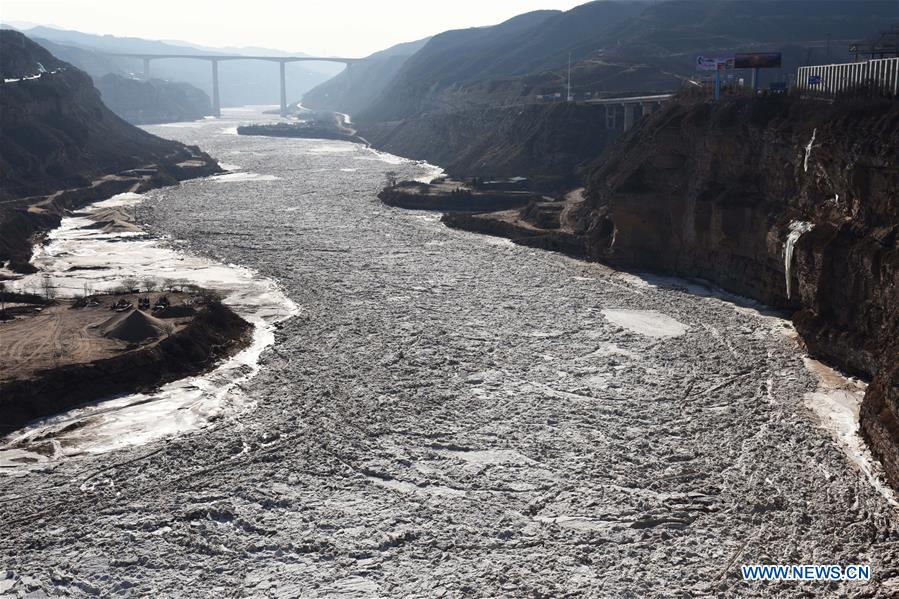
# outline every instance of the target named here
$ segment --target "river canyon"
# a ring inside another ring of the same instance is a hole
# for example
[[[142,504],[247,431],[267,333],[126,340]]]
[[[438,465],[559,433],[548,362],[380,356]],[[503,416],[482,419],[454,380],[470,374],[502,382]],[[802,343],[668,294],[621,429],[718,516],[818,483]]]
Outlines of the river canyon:
[[[808,359],[783,315],[698,282],[629,273],[441,225],[439,214],[385,207],[376,198],[388,171],[428,180],[439,168],[338,141],[237,136],[237,125],[268,119],[259,108],[228,109],[221,119],[146,127],[152,133],[203,148],[230,172],[115,200],[130,206],[151,236],[78,239],[76,219],[67,219],[34,258],[70,288],[113,286],[123,275],[188,277],[221,291],[231,307],[258,327],[253,346],[213,372],[168,386],[155,396],[122,397],[35,423],[0,443],[2,554],[0,593],[13,588],[54,594],[176,595],[191,587],[197,596],[647,596],[815,592],[886,597],[899,592],[899,509],[855,431],[854,413],[865,386]],[[737,568],[744,563],[871,564],[871,583],[746,583]],[[107,266],[104,270],[67,270],[74,264]]]

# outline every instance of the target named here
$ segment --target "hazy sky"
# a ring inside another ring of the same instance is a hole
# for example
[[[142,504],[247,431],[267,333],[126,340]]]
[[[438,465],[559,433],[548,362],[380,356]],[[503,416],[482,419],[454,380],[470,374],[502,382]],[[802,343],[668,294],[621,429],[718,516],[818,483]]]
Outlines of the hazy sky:
[[[360,57],[403,41],[409,41],[451,29],[495,24],[515,15],[537,9],[569,9],[588,0],[295,0],[291,1],[261,0],[0,0],[0,18],[5,22],[30,22],[86,32],[167,40],[181,40],[208,46],[258,46],[319,55]]]

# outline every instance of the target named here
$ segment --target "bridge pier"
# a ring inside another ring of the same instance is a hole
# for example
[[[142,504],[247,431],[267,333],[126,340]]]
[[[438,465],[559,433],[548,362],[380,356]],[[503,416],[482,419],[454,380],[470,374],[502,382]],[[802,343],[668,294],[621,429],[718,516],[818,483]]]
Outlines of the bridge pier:
[[[143,79],[148,82],[150,78],[150,59],[145,57],[143,60]]]
[[[605,108],[606,124],[606,130],[612,130],[616,128],[616,115],[615,106],[606,104]]]
[[[286,83],[286,62],[282,60],[283,61],[279,61],[280,71],[280,113],[282,117],[287,115],[287,106]]]
[[[213,116],[217,117],[221,117],[220,97],[218,71],[218,60],[211,60],[212,70],[212,89],[213,93],[212,102],[212,106]]]
[[[634,121],[634,115],[633,106],[627,103],[623,103],[624,113],[623,130],[626,131],[630,129],[633,125]]]

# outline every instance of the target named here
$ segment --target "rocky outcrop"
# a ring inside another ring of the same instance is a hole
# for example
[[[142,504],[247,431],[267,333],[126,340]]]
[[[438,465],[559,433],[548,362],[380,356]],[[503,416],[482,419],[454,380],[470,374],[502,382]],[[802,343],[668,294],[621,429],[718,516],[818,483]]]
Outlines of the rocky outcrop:
[[[624,267],[635,267],[708,279],[730,290],[794,312],[796,327],[811,352],[849,371],[874,377],[861,411],[861,430],[884,465],[892,484],[899,489],[899,408],[896,365],[899,360],[899,175],[899,104],[886,100],[845,100],[832,104],[782,97],[731,99],[718,104],[682,101],[640,123],[598,161],[588,174],[588,201],[581,216],[590,257]]]
[[[386,188],[378,194],[378,198],[386,205],[408,209],[427,210],[482,212],[504,210],[525,205],[541,197],[537,194],[521,191],[484,191],[463,186],[458,182],[441,180],[429,185],[421,182],[407,181]]]
[[[46,370],[26,379],[6,381],[0,387],[0,411],[3,415],[0,425],[0,434],[7,433],[34,419],[55,414],[83,403],[115,394],[145,392],[171,381],[204,371],[223,358],[233,354],[246,346],[251,336],[252,326],[222,304],[214,302],[203,307],[185,328],[152,345],[126,352],[111,358]]]

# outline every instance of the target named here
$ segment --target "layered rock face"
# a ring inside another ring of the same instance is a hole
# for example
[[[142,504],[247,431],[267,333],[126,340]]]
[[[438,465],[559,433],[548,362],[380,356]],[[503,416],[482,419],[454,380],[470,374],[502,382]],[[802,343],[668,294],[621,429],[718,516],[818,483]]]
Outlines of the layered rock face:
[[[378,148],[401,156],[413,156],[444,167],[449,173],[463,177],[502,177],[525,176],[534,179],[538,187],[556,189],[579,180],[580,168],[594,159],[618,133],[605,128],[605,107],[560,103],[548,105],[532,105],[513,108],[479,109],[445,113],[428,113],[399,122],[365,126],[359,133]]]
[[[580,218],[586,230],[590,256],[625,267],[637,267],[709,279],[730,290],[794,312],[795,324],[811,352],[849,371],[874,377],[861,410],[861,430],[884,465],[892,484],[899,489],[899,370],[899,183],[899,103],[874,99],[842,100],[832,105],[787,97],[729,99],[718,105],[680,101],[639,124],[597,162],[588,175],[587,202]]]

